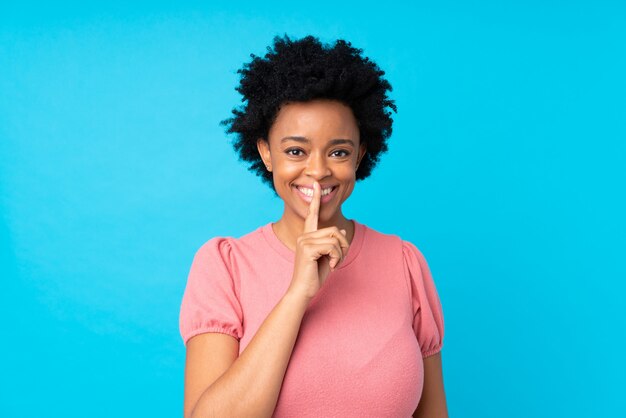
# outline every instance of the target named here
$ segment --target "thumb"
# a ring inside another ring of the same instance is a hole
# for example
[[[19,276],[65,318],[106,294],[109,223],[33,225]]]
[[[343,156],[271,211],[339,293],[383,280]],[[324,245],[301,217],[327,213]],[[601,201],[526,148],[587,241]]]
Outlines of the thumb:
[[[345,237],[347,233],[345,229],[341,229],[340,231]]]

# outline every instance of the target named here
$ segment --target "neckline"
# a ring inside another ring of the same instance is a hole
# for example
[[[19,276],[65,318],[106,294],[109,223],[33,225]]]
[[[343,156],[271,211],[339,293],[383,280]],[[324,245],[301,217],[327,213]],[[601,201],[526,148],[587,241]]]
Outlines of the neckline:
[[[261,228],[263,235],[270,247],[274,250],[283,258],[287,261],[293,264],[295,261],[295,252],[286,246],[277,236],[273,230],[272,226],[273,222],[269,222]],[[354,235],[347,255],[343,262],[338,266],[336,270],[340,270],[350,265],[360,252],[364,239],[366,226],[353,219],[351,219],[354,225]]]

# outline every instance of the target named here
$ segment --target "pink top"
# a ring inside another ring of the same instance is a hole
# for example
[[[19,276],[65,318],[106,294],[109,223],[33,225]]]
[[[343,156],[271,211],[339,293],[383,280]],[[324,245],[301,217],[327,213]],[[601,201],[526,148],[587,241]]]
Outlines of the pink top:
[[[383,234],[355,221],[355,233],[346,258],[336,271],[331,273],[309,305],[304,315],[273,417],[410,417],[417,407],[423,388],[423,358],[439,352],[443,346],[444,324],[441,303],[424,256],[413,244],[394,235]],[[295,254],[279,240],[269,223],[240,238],[216,237],[206,242],[196,253],[190,271],[180,311],[180,332],[185,344],[194,335],[209,332],[225,333],[239,339],[239,353],[245,349],[266,317],[285,293],[291,281]]]

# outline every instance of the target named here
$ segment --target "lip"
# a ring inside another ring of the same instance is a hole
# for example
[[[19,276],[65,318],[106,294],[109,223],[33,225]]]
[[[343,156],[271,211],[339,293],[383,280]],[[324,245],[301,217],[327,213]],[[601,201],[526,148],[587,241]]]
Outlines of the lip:
[[[339,185],[337,184],[320,184],[321,188],[321,190],[323,190],[330,187],[336,187]],[[298,187],[302,187],[306,188],[313,189],[313,184],[307,185],[301,184],[297,184],[294,186]]]
[[[330,187],[334,187],[332,191],[328,194],[324,196],[321,196],[320,203],[326,203],[333,199],[336,194],[338,189],[337,185],[331,186],[333,185],[327,185],[322,187],[322,189]],[[292,186],[295,190],[295,191],[305,202],[309,204],[312,200],[312,196],[308,196],[303,193],[299,190],[297,185]],[[306,187],[308,186],[299,185],[301,187]]]

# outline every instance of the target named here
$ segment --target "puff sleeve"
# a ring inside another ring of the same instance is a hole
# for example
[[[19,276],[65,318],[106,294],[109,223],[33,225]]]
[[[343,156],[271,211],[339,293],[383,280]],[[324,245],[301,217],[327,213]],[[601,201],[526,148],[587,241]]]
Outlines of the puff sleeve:
[[[427,357],[440,351],[443,345],[444,327],[443,312],[440,300],[429,268],[424,256],[415,245],[407,241],[403,241],[403,256],[405,277],[409,284],[413,311],[413,329],[417,338],[423,357]]]
[[[238,297],[238,284],[233,278],[229,266],[231,265],[232,247],[227,237],[215,237],[208,241],[196,252],[191,266],[181,304],[179,320],[180,333],[185,345],[192,336],[208,332],[217,332],[231,335],[239,340],[243,334],[242,317],[242,310]]]

